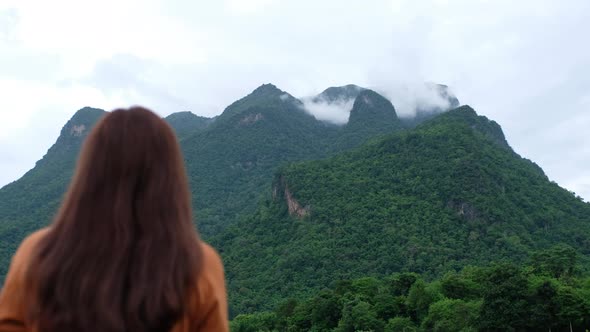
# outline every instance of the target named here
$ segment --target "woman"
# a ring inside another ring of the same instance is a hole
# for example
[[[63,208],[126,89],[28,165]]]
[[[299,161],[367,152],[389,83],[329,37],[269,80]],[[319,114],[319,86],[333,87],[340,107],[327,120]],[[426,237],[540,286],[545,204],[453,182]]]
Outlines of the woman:
[[[71,185],[52,225],[31,235],[24,240],[14,257],[0,297],[0,331],[20,331],[61,332],[74,331],[137,332],[228,331],[227,304],[222,263],[216,251],[200,241],[192,223],[190,196],[182,156],[173,131],[161,118],[146,109],[135,107],[128,110],[116,110],[103,117],[86,139]]]

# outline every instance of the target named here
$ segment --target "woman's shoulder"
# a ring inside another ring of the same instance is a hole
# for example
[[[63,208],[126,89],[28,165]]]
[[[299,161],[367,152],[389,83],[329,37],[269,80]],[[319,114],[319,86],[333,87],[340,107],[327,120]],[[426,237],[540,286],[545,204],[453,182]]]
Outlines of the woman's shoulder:
[[[21,243],[15,254],[13,258],[13,265],[19,265],[23,262],[28,260],[32,251],[40,240],[49,232],[50,228],[46,227],[36,231],[27,236]]]
[[[207,243],[201,242],[200,244],[202,251],[202,263],[197,282],[196,293],[191,296],[192,300],[190,312],[192,313],[190,319],[193,322],[200,322],[197,330],[202,331],[228,331],[228,317],[227,298],[223,265],[221,258],[217,251]]]
[[[211,293],[218,293],[222,292],[225,293],[225,280],[223,264],[220,256],[214,248],[205,242],[201,242],[202,260],[198,281],[198,290],[201,295],[207,294],[206,298],[211,296]]]
[[[8,313],[14,313],[15,310],[21,310],[23,305],[24,291],[24,285],[26,273],[28,267],[31,259],[31,254],[36,245],[45,235],[48,231],[48,229],[44,228],[29,235],[23,240],[13,257],[6,277],[4,285],[0,293],[0,316],[5,315]]]
[[[202,249],[202,273],[206,274],[223,275],[223,264],[220,256],[218,252],[210,245],[202,241],[201,240],[200,245]]]
[[[32,233],[26,237],[23,241],[23,245],[28,244],[33,244],[37,243],[41,239],[49,232],[51,228],[49,227],[44,227]]]

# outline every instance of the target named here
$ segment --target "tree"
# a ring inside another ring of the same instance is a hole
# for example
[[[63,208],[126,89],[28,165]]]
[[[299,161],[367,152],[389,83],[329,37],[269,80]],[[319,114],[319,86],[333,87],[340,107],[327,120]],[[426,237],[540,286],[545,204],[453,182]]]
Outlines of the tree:
[[[293,328],[294,331],[308,331],[312,326],[311,316],[312,308],[310,301],[306,301],[296,306],[291,317],[289,321],[289,326]]]
[[[527,280],[518,267],[512,264],[506,263],[493,265],[488,271],[487,278],[484,288],[483,301],[481,308],[479,321],[481,330],[486,331],[513,331],[525,328],[528,315],[527,308],[527,295],[528,285]]]
[[[558,307],[557,318],[560,326],[570,326],[570,330],[572,326],[578,326],[588,319],[590,315],[588,306],[585,300],[577,290],[569,286],[563,286],[558,289],[556,300]]]
[[[559,305],[557,302],[557,282],[550,279],[542,278],[538,278],[539,280],[533,280],[532,293],[529,303],[530,309],[530,315],[529,319],[531,328],[539,330],[546,329],[552,329],[558,325],[557,314],[559,309]]]
[[[416,326],[412,320],[408,317],[395,317],[390,319],[384,329],[384,332],[417,332],[418,330]]]
[[[279,306],[275,311],[276,321],[276,325],[279,330],[286,330],[288,326],[289,320],[292,317],[296,307],[297,307],[297,300],[290,298]]]
[[[426,284],[423,280],[419,279],[411,287],[407,298],[407,302],[408,308],[416,321],[421,321],[428,313],[429,306],[439,298],[440,296],[433,288]]]
[[[372,305],[356,297],[346,301],[343,308],[342,316],[336,329],[337,332],[373,331],[383,331],[384,323],[377,318],[377,315]]]
[[[464,278],[463,274],[459,274],[454,272],[449,272],[442,278],[441,283],[441,290],[443,295],[448,298],[457,299],[473,299],[479,297],[479,292],[478,285],[470,279]]]
[[[534,267],[537,272],[546,274],[555,278],[560,278],[573,276],[575,271],[577,260],[577,253],[575,249],[568,245],[564,244],[558,244],[548,249],[537,252],[533,254],[532,261]]]
[[[273,313],[258,313],[252,314],[240,315],[236,316],[232,321],[230,325],[231,331],[238,332],[272,332],[274,328],[276,317]]]
[[[322,330],[329,330],[334,328],[337,326],[341,316],[341,308],[338,297],[331,291],[327,290],[322,292],[312,300],[311,319],[312,325],[315,329]]]
[[[386,282],[389,286],[391,292],[395,295],[400,295],[407,296],[411,287],[419,278],[419,274],[406,272],[404,273],[397,273],[386,279]]]
[[[422,323],[422,327],[429,331],[440,332],[471,331],[476,331],[475,327],[478,319],[481,302],[477,301],[466,301],[459,299],[443,299],[431,305],[427,316]]]

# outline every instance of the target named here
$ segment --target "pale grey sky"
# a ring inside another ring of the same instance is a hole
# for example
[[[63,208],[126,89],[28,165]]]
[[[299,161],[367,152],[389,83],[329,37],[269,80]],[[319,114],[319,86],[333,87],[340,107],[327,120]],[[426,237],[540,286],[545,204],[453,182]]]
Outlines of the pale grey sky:
[[[234,0],[204,1],[138,0],[66,1],[0,0],[0,182],[0,186],[19,178],[41,158],[57,137],[61,128],[77,109],[86,106],[108,109],[142,103],[163,115],[184,110],[206,116],[218,115],[229,103],[245,95],[261,84],[269,82],[299,98],[318,93],[327,87],[352,83],[381,90],[389,94],[400,112],[406,112],[422,81],[448,84],[461,101],[501,124],[510,143],[517,152],[539,164],[551,179],[588,200],[590,196],[590,80],[590,44],[586,41],[590,27],[590,0],[485,1],[481,0],[370,0],[364,1],[326,0]]]

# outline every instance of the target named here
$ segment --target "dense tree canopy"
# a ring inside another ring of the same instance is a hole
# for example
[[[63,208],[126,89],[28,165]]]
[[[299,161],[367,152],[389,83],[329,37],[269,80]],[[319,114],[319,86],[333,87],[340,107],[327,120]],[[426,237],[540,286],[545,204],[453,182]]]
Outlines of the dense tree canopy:
[[[300,301],[289,299],[271,311],[238,315],[231,323],[232,331],[240,332],[245,331],[352,331],[397,332],[434,331],[438,332],[477,331],[570,331],[570,325],[574,331],[583,330],[590,326],[590,285],[588,277],[574,276],[553,277],[550,271],[544,271],[534,259],[521,266],[508,263],[496,263],[483,267],[469,267],[429,282],[419,275],[411,273],[396,273],[379,279],[367,278],[338,282]],[[463,293],[456,291],[468,285],[469,290]],[[550,255],[555,248],[538,253]],[[406,285],[400,288],[400,281]]]

